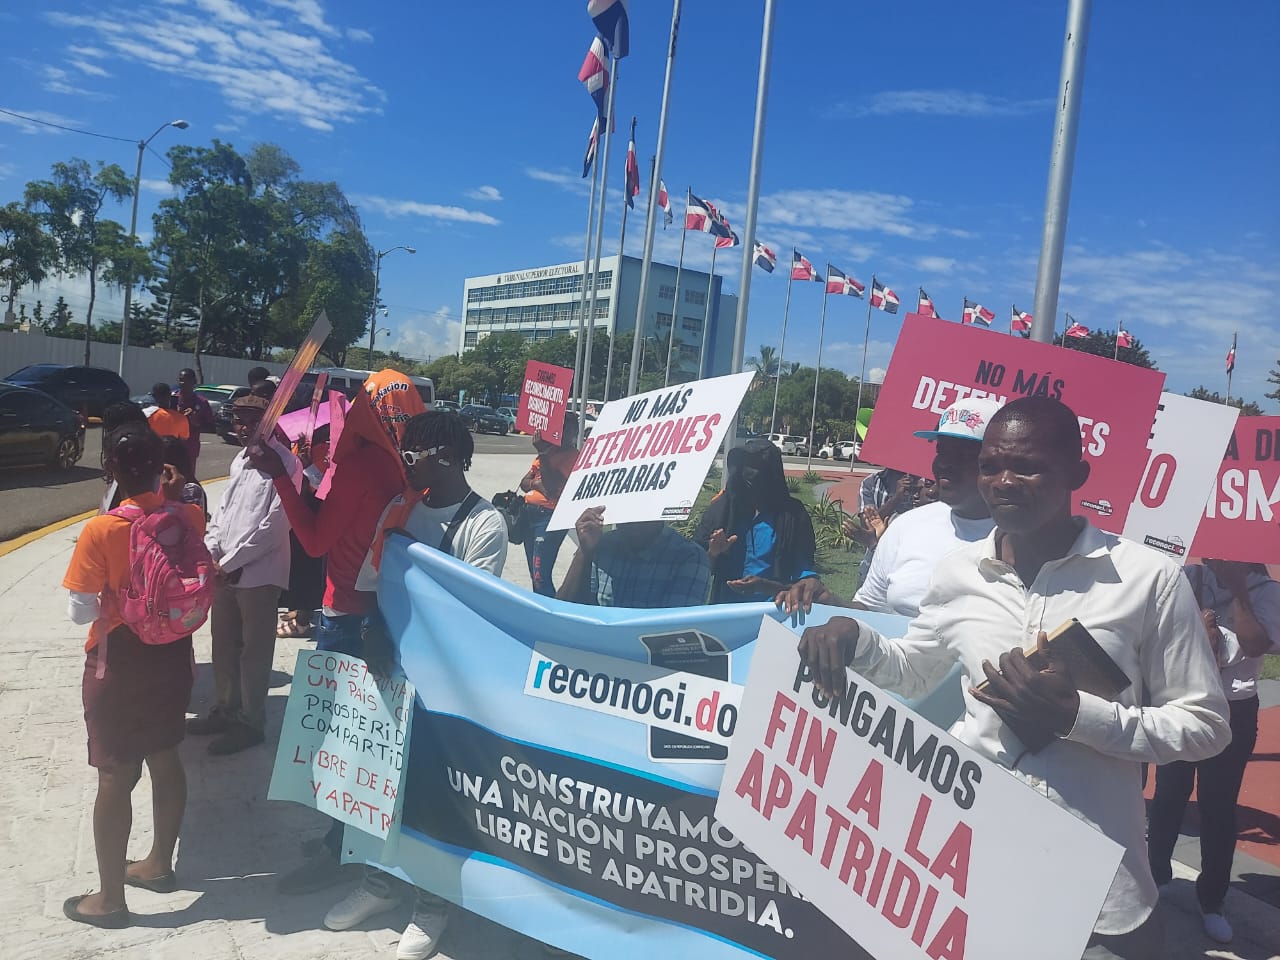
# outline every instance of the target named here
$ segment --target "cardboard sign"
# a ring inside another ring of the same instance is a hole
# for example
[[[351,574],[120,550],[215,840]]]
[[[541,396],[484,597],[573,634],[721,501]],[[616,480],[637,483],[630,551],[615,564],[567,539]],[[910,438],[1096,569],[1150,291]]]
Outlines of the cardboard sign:
[[[400,819],[402,788],[415,693],[413,686],[400,676],[388,680],[375,677],[360,659],[329,651],[299,650],[279,742],[268,799],[296,801],[382,839]]]
[[[1122,536],[1151,547],[1181,563],[1185,562],[1218,473],[1219,464],[1213,453],[1219,449],[1226,449],[1238,416],[1237,408],[1166,392],[1162,393],[1151,435],[1146,471],[1125,522]]]
[[[757,643],[716,808],[716,816],[787,881],[877,959],[1035,957],[1039,960],[1079,960],[1123,854],[1120,846],[855,673],[846,712],[815,689],[801,668],[794,634],[766,617]]]
[[[573,379],[573,370],[532,360],[527,363],[517,411],[516,430],[531,435],[539,433],[547,440],[557,445],[561,445],[563,423]]]
[[[896,344],[861,455],[864,460],[930,477],[933,445],[912,435],[914,431],[936,429],[940,413],[953,403],[971,396],[994,397],[1004,402],[1024,396],[1049,396],[1064,401],[1079,417],[1085,456],[1092,466],[1089,481],[1074,495],[1073,512],[1087,516],[1098,528],[1120,534],[1146,465],[1148,441],[1165,374],[1078,351],[909,314]]]
[[[571,529],[585,508],[605,506],[605,522],[614,524],[650,520],[682,520],[688,517],[698,492],[754,374],[746,372],[663,388],[607,403],[580,451],[547,530]]]
[[[1280,416],[1238,418],[1192,547],[1195,556],[1248,562],[1280,563]],[[1207,457],[1211,450],[1206,446],[1202,453]]]

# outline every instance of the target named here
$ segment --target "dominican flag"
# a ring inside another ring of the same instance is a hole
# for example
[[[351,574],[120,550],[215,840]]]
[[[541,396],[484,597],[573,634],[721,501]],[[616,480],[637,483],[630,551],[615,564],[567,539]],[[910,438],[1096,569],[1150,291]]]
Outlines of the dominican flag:
[[[629,208],[634,208],[633,198],[640,192],[639,174],[634,139],[636,120],[633,116],[631,127],[631,135],[628,147],[625,169],[625,187],[624,191],[626,203]]]
[[[685,229],[710,233],[714,236],[726,239],[732,235],[728,222],[713,204],[690,193],[690,197],[686,212]]]
[[[629,54],[629,21],[627,0],[588,0],[587,11],[612,56],[621,59]]]
[[[918,298],[917,313],[926,317],[939,318],[932,300],[922,287],[918,289]]]
[[[598,132],[600,128],[600,122],[598,117],[593,123],[586,152],[584,157],[582,178],[585,178],[589,176],[596,157],[598,141]]]
[[[1077,322],[1068,313],[1065,318],[1070,322],[1064,334],[1065,337],[1082,338],[1089,336],[1091,331],[1085,326]]]
[[[896,293],[882,284],[873,276],[870,300],[871,306],[889,313],[897,313],[900,301]]]
[[[754,243],[753,250],[754,263],[763,270],[768,273],[774,272],[777,260],[776,253],[758,241]]]
[[[664,214],[664,229],[673,222],[673,211],[668,192],[665,186],[665,182],[660,179],[657,201]]]
[[[606,65],[606,54],[604,42],[600,37],[595,37],[579,72],[578,77],[596,104],[600,128],[603,129],[606,117],[606,98],[609,82],[609,75]]]
[[[737,234],[730,229],[728,236],[717,236],[714,243],[715,248],[722,248],[733,247],[739,245],[741,241]]]
[[[830,294],[850,295],[862,299],[865,289],[865,285],[845,275],[835,268],[828,265],[828,274],[826,282],[826,292]]]
[[[1226,373],[1230,374],[1234,371],[1236,352],[1237,338],[1234,333],[1232,345],[1226,357]]]
[[[1122,329],[1119,329],[1116,337],[1117,349],[1122,348],[1132,348],[1134,345],[1134,339],[1130,333]]]
[[[969,301],[966,297],[962,314],[962,324],[974,324],[989,327],[995,318],[994,313],[977,303]]]
[[[1023,334],[1029,334],[1033,325],[1033,316],[1025,311],[1019,311],[1015,305],[1011,305],[1011,332],[1017,332]]]
[[[791,275],[792,280],[823,282],[823,278],[816,270],[810,261],[793,248]]]

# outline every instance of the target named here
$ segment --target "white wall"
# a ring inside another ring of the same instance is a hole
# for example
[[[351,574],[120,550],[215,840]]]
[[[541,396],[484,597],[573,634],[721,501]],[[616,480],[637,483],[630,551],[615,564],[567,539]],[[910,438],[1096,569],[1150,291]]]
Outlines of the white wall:
[[[84,341],[50,337],[38,331],[27,333],[0,331],[0,377],[6,376],[26,365],[36,363],[83,364]],[[173,384],[180,368],[195,367],[194,354],[181,352],[130,346],[127,350],[123,376],[130,388],[131,395],[146,393],[158,380]],[[284,364],[204,355],[201,359],[204,383],[245,384],[248,370],[256,366],[263,366],[275,374],[282,374],[286,368]],[[120,347],[112,344],[93,342],[90,346],[91,365],[115,371],[119,369]]]

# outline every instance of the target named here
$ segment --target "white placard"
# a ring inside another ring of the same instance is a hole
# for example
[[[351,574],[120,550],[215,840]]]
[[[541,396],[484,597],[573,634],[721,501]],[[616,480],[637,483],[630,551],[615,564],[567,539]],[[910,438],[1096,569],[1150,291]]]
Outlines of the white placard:
[[[1122,536],[1146,545],[1180,562],[1185,562],[1207,503],[1214,489],[1222,459],[1239,415],[1237,408],[1166,392],[1161,395],[1148,448],[1150,452],[1143,479],[1126,519]]]
[[[802,669],[795,634],[766,617],[754,652],[716,808],[716,818],[878,960],[924,960],[928,958],[1036,958],[1040,960],[1079,960],[1123,854],[1123,848],[861,677],[850,673],[850,694],[833,710]]]
[[[686,520],[732,419],[754,374],[748,372],[676,385],[608,402],[584,443],[547,530],[571,529],[585,509],[604,506],[606,524],[654,520]]]

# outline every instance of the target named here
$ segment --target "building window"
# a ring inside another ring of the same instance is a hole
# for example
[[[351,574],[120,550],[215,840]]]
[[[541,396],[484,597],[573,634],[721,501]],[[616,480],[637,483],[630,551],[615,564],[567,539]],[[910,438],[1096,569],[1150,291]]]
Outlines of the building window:
[[[699,305],[705,305],[706,301],[706,295],[704,291],[696,290],[686,290],[684,293],[684,302]]]
[[[700,347],[696,345],[681,344],[679,347],[680,356],[682,360],[687,359],[700,359]]]
[[[610,301],[606,298],[599,298],[596,302],[595,311],[593,319],[600,319],[609,317]]]
[[[473,331],[465,333],[464,346],[466,348],[474,348],[478,341],[478,333]]]
[[[703,326],[703,320],[698,318],[686,317],[682,317],[681,329],[692,333],[701,333]]]
[[[672,323],[672,314],[659,312],[656,315],[658,328],[669,328]]]
[[[658,299],[670,300],[674,300],[675,294],[675,287],[670,285],[660,285]]]

